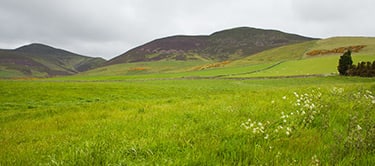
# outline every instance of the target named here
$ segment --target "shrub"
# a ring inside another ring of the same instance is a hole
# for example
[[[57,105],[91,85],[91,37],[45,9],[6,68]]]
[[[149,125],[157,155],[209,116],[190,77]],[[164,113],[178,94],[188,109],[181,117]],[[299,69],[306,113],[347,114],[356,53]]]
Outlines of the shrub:
[[[353,63],[351,56],[351,51],[349,50],[346,52],[341,56],[340,55],[339,63],[338,67],[337,67],[340,74],[341,75],[348,75],[348,70]]]
[[[375,61],[372,62],[374,63],[368,62],[361,62],[356,65],[351,65],[347,72],[347,75],[352,76],[370,77],[375,77]]]

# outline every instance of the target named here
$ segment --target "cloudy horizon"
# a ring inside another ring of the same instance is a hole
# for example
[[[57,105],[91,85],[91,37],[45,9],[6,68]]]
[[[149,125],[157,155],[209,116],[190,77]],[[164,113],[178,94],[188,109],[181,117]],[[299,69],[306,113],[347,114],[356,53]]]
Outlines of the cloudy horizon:
[[[2,23],[0,33],[0,49],[13,49],[31,43],[42,43],[83,55],[110,59],[138,46],[159,38],[176,35],[208,35],[218,31],[238,27],[251,27],[265,29],[272,29],[314,38],[325,38],[337,36],[375,36],[375,23],[371,17],[375,14],[373,8],[375,1],[369,0],[282,0],[264,0],[260,1],[238,0],[233,1],[215,0],[200,1],[196,0],[163,0],[147,2],[146,0],[109,0],[105,1],[89,0],[66,0],[62,1],[36,0],[23,1],[19,0],[0,0],[0,19]]]

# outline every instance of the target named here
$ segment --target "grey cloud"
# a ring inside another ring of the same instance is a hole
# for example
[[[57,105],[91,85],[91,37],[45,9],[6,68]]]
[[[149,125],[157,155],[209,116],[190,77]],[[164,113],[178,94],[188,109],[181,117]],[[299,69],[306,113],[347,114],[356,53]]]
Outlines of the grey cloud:
[[[367,12],[371,11],[370,7],[375,5],[374,1],[370,0],[316,0],[312,1],[300,0],[293,0],[293,4],[294,10],[296,10],[300,18],[306,21],[325,22],[335,22],[349,20],[356,18],[361,19],[364,17],[369,17],[370,15],[366,16],[363,11]],[[366,13],[369,14],[371,13]]]
[[[336,36],[375,36],[375,24],[370,21],[375,13],[372,7],[375,6],[375,1],[369,0],[316,0],[312,1],[302,0],[292,0],[292,8],[295,12],[296,17],[296,21],[300,22],[300,26],[301,25],[307,28],[307,31],[313,32],[315,34],[323,37]]]
[[[40,0],[0,0],[0,21],[5,24],[0,25],[0,48],[16,47],[31,42],[39,42],[66,49],[81,54],[93,56],[101,56],[108,59],[118,55],[132,48],[155,39],[172,35],[183,34],[195,35],[200,34],[209,34],[219,30],[240,26],[246,26],[270,29],[275,29],[315,37],[326,37],[338,35],[360,35],[375,36],[375,26],[370,17],[374,15],[371,6],[375,6],[372,0],[277,0],[237,0],[233,1],[221,0],[160,0],[156,1],[144,0],[108,0],[104,1],[94,0],[66,0],[62,1]]]

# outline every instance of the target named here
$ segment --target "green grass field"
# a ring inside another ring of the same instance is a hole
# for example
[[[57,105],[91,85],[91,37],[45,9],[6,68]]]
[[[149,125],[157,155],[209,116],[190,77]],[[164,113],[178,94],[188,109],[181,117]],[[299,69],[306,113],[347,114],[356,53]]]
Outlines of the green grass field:
[[[300,60],[293,60],[284,62],[272,68],[265,70],[253,73],[245,74],[240,74],[232,77],[271,77],[284,76],[307,75],[319,75],[319,74],[323,75],[338,74],[337,70],[338,60],[340,57],[340,55],[332,55],[330,56],[325,56],[313,58],[304,59]],[[368,61],[372,62],[375,61],[375,55],[355,55],[355,53],[352,57],[353,61],[353,64],[357,64],[359,62],[363,61],[367,62]]]
[[[281,47],[262,52],[230,63],[223,66],[201,70],[196,70],[202,66],[215,63],[203,60],[191,61],[163,61],[122,64],[106,66],[72,76],[33,80],[0,80],[0,165],[375,165],[375,78],[345,77],[336,76],[339,54],[309,57],[306,52],[318,49],[332,49],[338,47],[362,44],[367,45],[361,52],[352,54],[354,64],[361,61],[375,61],[375,38],[330,38],[325,40],[314,41]],[[9,78],[15,75],[22,77],[17,71],[0,71],[0,77]]]
[[[374,78],[338,77],[329,77],[268,79],[236,80],[217,79],[179,80],[78,81],[39,80],[35,81],[16,81],[4,80],[0,81],[0,165],[375,165],[375,159],[375,97],[375,82]]]

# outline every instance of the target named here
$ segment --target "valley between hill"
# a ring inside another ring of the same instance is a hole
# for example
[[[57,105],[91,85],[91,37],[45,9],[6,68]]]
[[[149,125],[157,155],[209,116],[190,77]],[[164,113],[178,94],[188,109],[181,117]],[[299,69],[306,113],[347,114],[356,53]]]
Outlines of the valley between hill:
[[[207,40],[197,45],[189,45],[190,37],[175,37],[157,40],[137,48],[109,61],[79,55],[44,45],[32,45],[13,50],[0,50],[0,76],[8,79],[0,79],[0,165],[375,165],[375,127],[375,78],[370,78],[337,76],[337,65],[341,51],[350,48],[361,48],[353,52],[352,57],[354,62],[375,60],[375,38],[357,37],[339,37],[324,39],[310,39],[292,44],[278,45],[284,41],[279,39],[291,34],[285,34],[269,40],[254,43],[264,49],[250,53],[236,47],[232,49],[221,44],[228,42],[236,46],[242,45],[231,39],[209,41],[218,43],[217,47],[207,47]],[[226,31],[192,40],[198,43],[216,36],[239,35],[238,31],[249,30],[241,28],[234,31]],[[183,46],[184,51],[176,51],[168,46]],[[262,31],[251,29],[251,31],[278,34],[283,33],[276,31]],[[142,50],[141,60],[131,52]],[[174,41],[178,39],[177,43],[169,43],[164,40]],[[250,47],[252,42],[243,45],[243,46]]]
[[[369,61],[371,62],[375,60],[375,38],[351,37],[338,37],[326,39],[309,41],[290,45],[283,46],[267,50],[239,59],[224,61],[191,60],[187,61],[171,60],[164,60],[148,62],[139,62],[118,64],[100,67],[89,71],[80,73],[74,76],[54,78],[56,80],[86,80],[117,80],[140,79],[190,78],[250,78],[285,77],[308,76],[318,76],[337,75],[337,70],[338,60],[342,53],[332,53],[321,55],[308,56],[308,53],[315,50],[331,49],[361,45],[365,45],[362,49],[352,54],[354,64],[363,61]]]

